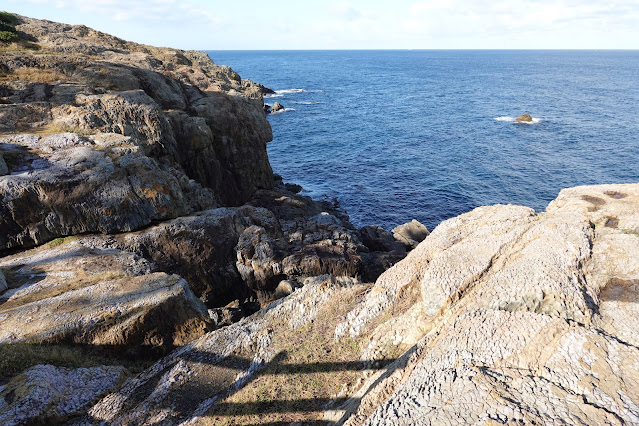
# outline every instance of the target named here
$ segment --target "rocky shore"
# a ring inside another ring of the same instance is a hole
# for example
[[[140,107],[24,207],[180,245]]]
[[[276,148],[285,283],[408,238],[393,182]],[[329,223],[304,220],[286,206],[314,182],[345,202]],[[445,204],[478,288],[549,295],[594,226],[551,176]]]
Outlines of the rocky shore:
[[[205,53],[139,45],[83,27],[19,17],[15,27],[20,40],[0,44],[0,424],[35,424],[369,424],[510,423],[639,424],[639,298],[639,185],[611,185],[565,189],[543,214],[516,205],[482,207],[441,224],[431,233],[415,220],[390,232],[372,225],[357,230],[336,201],[312,201],[272,172],[265,149],[272,136],[262,96],[270,90],[214,63]]]

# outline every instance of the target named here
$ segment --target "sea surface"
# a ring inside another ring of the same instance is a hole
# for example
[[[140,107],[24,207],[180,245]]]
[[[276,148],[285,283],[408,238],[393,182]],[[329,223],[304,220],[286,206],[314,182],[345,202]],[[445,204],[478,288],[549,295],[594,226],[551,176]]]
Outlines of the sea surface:
[[[281,102],[287,111],[269,116],[275,139],[267,147],[273,169],[287,181],[303,185],[305,194],[318,198],[324,195],[338,198],[356,225],[378,224],[388,229],[415,218],[432,229],[440,222],[481,205],[508,203],[526,205],[542,212],[564,187],[592,184],[639,182],[639,51],[209,51],[215,63],[229,65],[242,76],[261,83],[277,91],[277,95],[265,99],[265,103]],[[536,118],[532,124],[515,124],[511,120],[526,112]]]

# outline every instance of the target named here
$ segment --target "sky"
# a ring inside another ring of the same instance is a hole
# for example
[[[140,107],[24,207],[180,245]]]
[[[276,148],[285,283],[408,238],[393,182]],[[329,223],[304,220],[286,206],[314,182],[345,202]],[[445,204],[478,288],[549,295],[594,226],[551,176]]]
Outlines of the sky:
[[[250,0],[246,1],[190,0],[2,0],[0,9],[32,17],[73,24],[82,24],[134,42],[185,49],[212,50],[380,49],[639,49],[639,0],[475,0],[436,0],[428,1],[406,0],[354,0],[350,1],[314,0]]]

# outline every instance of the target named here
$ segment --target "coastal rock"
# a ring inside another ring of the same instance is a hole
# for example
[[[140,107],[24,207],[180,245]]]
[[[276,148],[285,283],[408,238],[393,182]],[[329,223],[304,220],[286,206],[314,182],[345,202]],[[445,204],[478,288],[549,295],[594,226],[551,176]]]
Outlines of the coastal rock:
[[[8,174],[9,171],[3,156],[1,152],[0,153],[0,176],[2,176]]]
[[[14,378],[8,383],[0,387],[0,423],[6,426],[14,426],[26,424],[52,424],[67,421],[74,416],[81,414],[98,398],[109,392],[114,391],[125,378],[125,368],[116,366],[107,366],[75,369],[59,368],[49,365],[37,365]]]
[[[19,17],[18,31],[38,45],[40,49],[8,52],[0,57],[0,66],[12,77],[0,85],[0,130],[14,133],[18,129],[50,133],[68,131],[87,136],[99,133],[117,133],[130,138],[130,144],[141,148],[141,154],[151,157],[166,167],[178,170],[204,187],[212,189],[219,205],[242,205],[258,188],[272,188],[273,178],[266,151],[266,143],[272,139],[271,129],[263,111],[262,93],[268,90],[262,86],[241,78],[229,67],[216,65],[205,53],[147,46],[129,42],[83,27]]]
[[[395,227],[392,231],[394,238],[405,246],[407,250],[412,250],[430,234],[428,228],[416,220],[414,218],[412,221]]]
[[[632,256],[638,245],[632,230],[639,228],[639,184],[580,187],[563,190],[542,215],[535,215],[532,210],[514,206],[483,207],[440,224],[433,233],[403,260],[381,276],[376,285],[387,288],[390,283],[417,282],[421,284],[424,336],[412,349],[403,363],[397,363],[372,386],[360,392],[356,408],[345,425],[368,425],[425,422],[461,422],[471,424],[494,419],[500,422],[566,422],[578,424],[605,423],[625,424],[639,421],[637,384],[639,379],[636,368],[626,368],[639,362],[635,336],[639,318],[632,294],[633,284],[639,277],[639,267]]]
[[[362,243],[368,248],[369,252],[364,252],[360,253],[362,260],[362,279],[366,282],[373,282],[386,270],[402,259],[406,256],[406,249],[402,243],[398,241],[387,231],[379,226],[369,225],[360,229],[359,233]]]
[[[237,208],[220,208],[201,212],[195,215],[174,219],[140,231],[105,237],[101,236],[86,237],[81,239],[82,244],[92,247],[104,249],[117,249],[134,253],[152,262],[159,271],[178,274],[186,279],[194,293],[210,308],[222,307],[237,299],[245,301],[256,297],[252,283],[245,280],[235,266],[237,258],[236,248],[245,230],[258,226],[275,239],[282,236],[278,222],[273,213],[266,209],[249,206]]]
[[[135,230],[155,220],[169,219],[215,206],[215,197],[211,190],[204,188],[184,175],[180,170],[167,167],[140,153],[129,138],[111,138],[107,145],[101,137],[88,138],[68,133],[45,137],[22,135],[13,136],[0,140],[3,146],[10,145],[15,159],[14,173],[0,178],[0,251],[16,247],[29,248],[58,237],[93,232],[111,233]]]
[[[267,375],[267,382],[255,383],[257,389],[272,387],[279,390],[282,383],[290,379],[286,373],[295,374],[290,368],[299,368],[301,383],[307,383],[305,377],[315,362],[331,362],[338,359],[337,350],[333,353],[312,349],[303,354],[308,365],[296,364],[287,367],[288,362],[304,362],[292,351],[298,342],[309,339],[308,331],[316,326],[330,326],[337,320],[333,316],[324,316],[334,308],[343,313],[368,288],[351,279],[324,276],[305,280],[304,286],[286,298],[278,300],[259,312],[237,323],[210,333],[166,357],[126,384],[118,392],[108,395],[89,410],[88,415],[81,419],[81,424],[119,423],[122,419],[138,424],[161,422],[177,424],[185,422],[218,424],[232,416],[234,407],[247,407],[248,416],[241,423],[252,424],[267,416],[269,412],[260,413],[249,407],[255,400],[248,400],[246,404],[232,400],[232,395],[257,378],[257,373],[272,363],[280,364],[282,370],[273,376]],[[334,342],[332,335],[320,335],[311,345],[321,348]],[[322,402],[307,401],[305,411],[310,404],[319,407]],[[280,407],[279,401],[274,401],[274,407]],[[344,300],[343,304],[336,304],[335,300]],[[230,404],[220,404],[228,398]]]
[[[2,295],[0,307],[0,343],[59,343],[101,345],[105,348],[120,348],[134,354],[143,347],[162,350],[183,344],[205,333],[210,325],[207,311],[182,278],[153,271],[153,265],[135,255],[117,250],[102,250],[87,248],[74,238],[54,242],[46,246],[0,259],[0,265],[8,277],[8,289]]]
[[[521,115],[514,120],[514,122],[524,122],[528,123],[533,121],[533,119],[531,115],[527,114],[522,114],[524,115]]]
[[[270,112],[273,113],[285,110],[285,107],[278,102],[276,101],[271,108]]]

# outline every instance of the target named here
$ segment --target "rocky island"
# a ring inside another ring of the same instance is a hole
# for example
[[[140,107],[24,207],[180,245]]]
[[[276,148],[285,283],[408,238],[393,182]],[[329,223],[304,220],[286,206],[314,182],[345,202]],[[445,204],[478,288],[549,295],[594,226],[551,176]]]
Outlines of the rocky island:
[[[607,185],[565,189],[544,213],[513,205],[484,206],[442,223],[431,233],[415,220],[390,232],[373,225],[357,230],[337,203],[313,201],[272,173],[265,147],[272,138],[262,96],[269,90],[212,61],[206,54],[132,43],[86,28],[16,16],[12,25],[18,38],[0,43],[0,424],[13,425],[29,423],[102,424],[485,424],[508,423],[639,424],[639,184]]]

